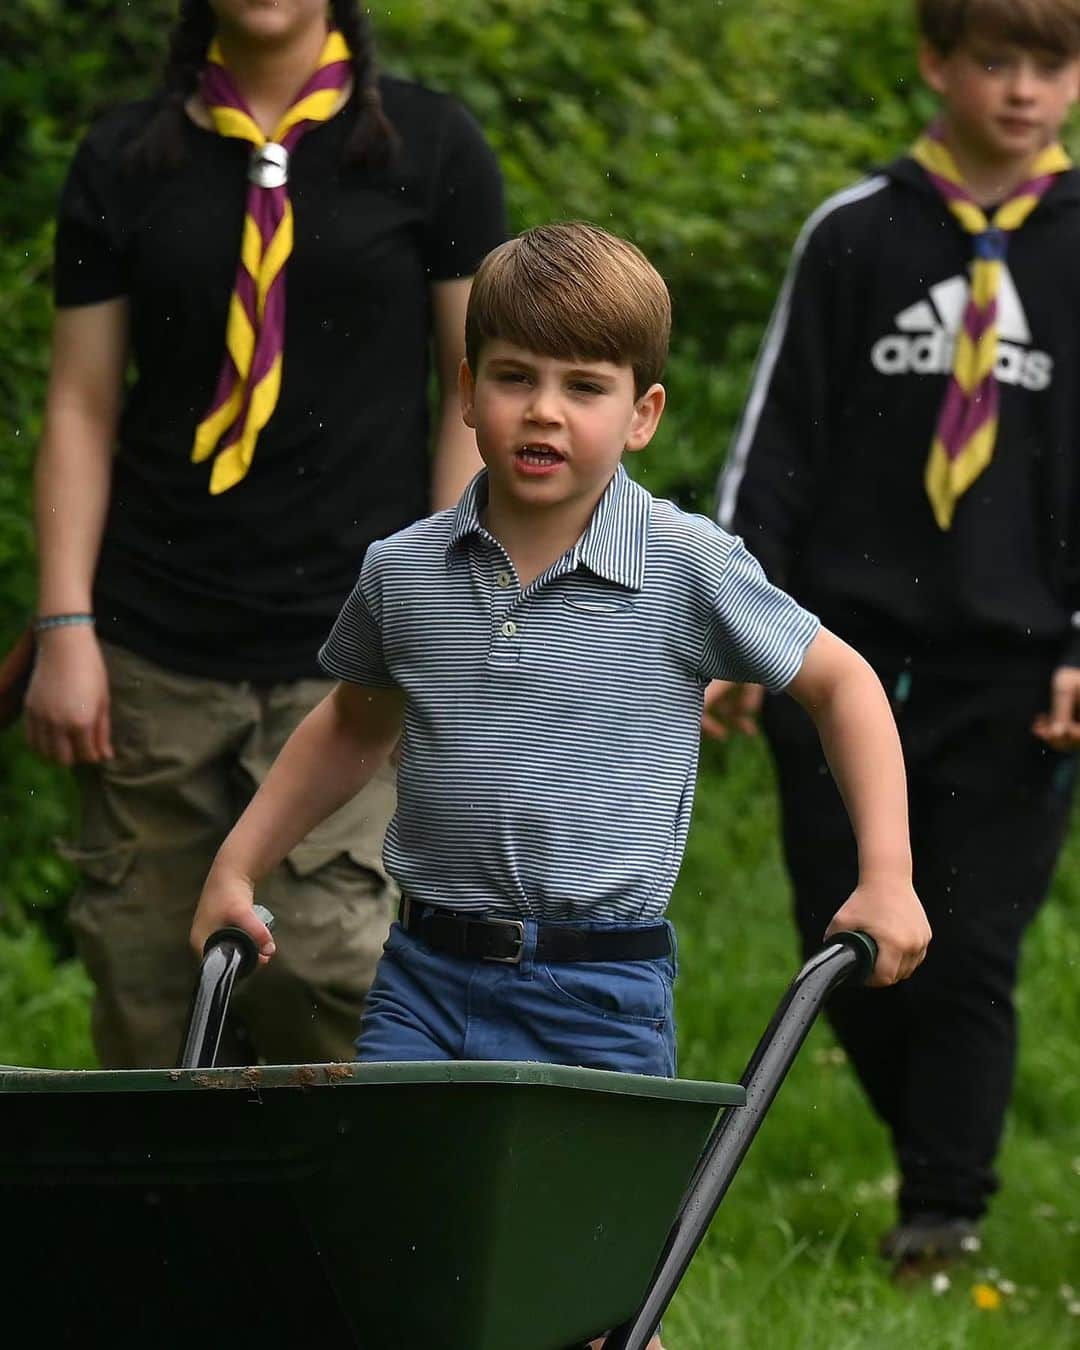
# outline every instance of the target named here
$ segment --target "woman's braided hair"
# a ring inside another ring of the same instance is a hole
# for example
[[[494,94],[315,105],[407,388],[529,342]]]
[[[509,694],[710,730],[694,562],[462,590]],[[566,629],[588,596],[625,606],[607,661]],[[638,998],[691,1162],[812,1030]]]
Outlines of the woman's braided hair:
[[[180,0],[179,13],[169,41],[159,102],[145,128],[130,147],[131,162],[150,167],[175,167],[184,160],[185,104],[197,88],[216,23],[208,0]],[[358,0],[328,0],[332,23],[341,31],[352,53],[355,116],[353,126],[345,146],[344,161],[350,164],[384,164],[397,144],[397,136],[383,109],[379,89],[371,25]]]

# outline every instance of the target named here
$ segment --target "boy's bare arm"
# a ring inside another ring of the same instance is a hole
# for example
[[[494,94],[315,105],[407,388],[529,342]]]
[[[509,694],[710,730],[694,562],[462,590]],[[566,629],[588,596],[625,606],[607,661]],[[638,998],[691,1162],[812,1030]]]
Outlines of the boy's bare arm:
[[[399,690],[367,688],[341,683],[307,715],[287,741],[253,799],[220,848],[205,883],[192,926],[191,943],[199,954],[209,934],[225,924],[242,927],[255,941],[265,962],[275,948],[268,930],[252,912],[255,884],[272,869],[317,825],[357,793],[387,758],[401,730],[403,696]]]
[[[823,628],[808,649],[801,670],[787,690],[813,717],[828,761],[850,817],[858,846],[859,880],[856,889],[839,908],[826,933],[856,928],[869,932],[878,943],[879,955],[871,983],[886,986],[909,976],[922,961],[931,935],[925,914],[913,889],[905,772],[901,747],[890,707],[876,674],[853,649]]]

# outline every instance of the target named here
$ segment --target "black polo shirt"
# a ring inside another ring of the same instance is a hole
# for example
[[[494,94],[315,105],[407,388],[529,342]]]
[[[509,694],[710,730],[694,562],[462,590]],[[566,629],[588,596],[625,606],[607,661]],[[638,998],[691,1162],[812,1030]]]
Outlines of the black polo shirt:
[[[505,237],[502,188],[495,160],[475,123],[454,100],[406,81],[382,78],[383,105],[401,140],[401,151],[387,170],[343,166],[342,153],[353,120],[352,104],[302,138],[291,161],[290,190],[295,217],[295,247],[288,263],[283,379],[279,403],[258,441],[252,468],[239,485],[215,497],[208,492],[210,462],[191,463],[193,435],[212,398],[222,363],[227,310],[236,270],[247,187],[248,144],[187,124],[185,162],[176,170],[153,172],[126,168],[123,151],[152,108],[146,103],[125,106],[95,123],[75,157],[61,201],[56,246],[56,303],[63,308],[127,297],[133,369],[120,423],[111,501],[94,588],[100,635],[176,671],[224,679],[279,680],[319,674],[315,655],[355,580],[368,544],[427,513],[429,467],[430,283],[471,275],[484,254]]]

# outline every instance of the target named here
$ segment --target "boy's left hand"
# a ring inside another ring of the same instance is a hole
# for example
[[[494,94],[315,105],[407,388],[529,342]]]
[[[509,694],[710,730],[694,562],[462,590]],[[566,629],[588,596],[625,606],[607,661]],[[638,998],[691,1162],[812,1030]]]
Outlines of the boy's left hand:
[[[1066,752],[1080,748],[1080,668],[1062,665],[1054,673],[1051,684],[1050,697],[1050,711],[1037,716],[1031,726],[1033,734],[1056,750]]]
[[[910,882],[876,880],[861,882],[836,914],[826,930],[826,939],[838,931],[863,931],[873,937],[878,947],[878,955],[873,974],[867,983],[873,987],[889,986],[909,977],[924,959],[931,936],[931,929],[924,910]]]

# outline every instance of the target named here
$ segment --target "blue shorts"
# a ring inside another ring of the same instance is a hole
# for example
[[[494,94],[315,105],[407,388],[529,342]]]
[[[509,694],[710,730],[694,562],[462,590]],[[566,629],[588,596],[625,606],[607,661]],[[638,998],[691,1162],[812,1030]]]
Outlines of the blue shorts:
[[[526,920],[522,962],[512,965],[439,953],[395,922],[387,939],[366,1004],[356,1044],[360,1061],[502,1060],[533,1061],[669,1077],[675,1076],[675,1032],[671,993],[676,972],[674,931],[669,927],[672,955],[641,961],[540,963],[534,960],[537,921]],[[574,925],[595,928],[636,926],[598,924]]]

